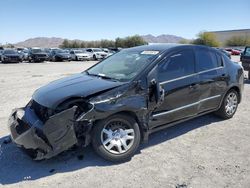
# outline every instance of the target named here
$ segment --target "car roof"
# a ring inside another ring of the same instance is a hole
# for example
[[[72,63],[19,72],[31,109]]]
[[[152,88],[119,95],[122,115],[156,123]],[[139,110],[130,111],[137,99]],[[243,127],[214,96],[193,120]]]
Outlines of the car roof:
[[[170,44],[152,44],[146,45],[135,47],[129,48],[124,50],[139,51],[155,51],[164,52],[168,50],[176,48],[177,49],[191,48],[192,47],[198,49],[212,49],[213,51],[213,48],[207,46],[201,45],[184,44],[168,43]]]

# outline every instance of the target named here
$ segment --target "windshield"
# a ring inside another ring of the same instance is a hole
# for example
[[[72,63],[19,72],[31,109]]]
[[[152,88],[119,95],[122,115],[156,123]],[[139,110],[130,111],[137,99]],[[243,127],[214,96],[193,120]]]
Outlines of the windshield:
[[[18,53],[14,50],[6,50],[2,53],[5,54],[15,54]]]
[[[32,49],[32,53],[39,53],[44,52],[42,49]]]
[[[93,49],[94,52],[102,52],[102,50],[100,49]]]
[[[75,53],[82,53],[84,52],[80,50],[76,50]]]
[[[60,50],[56,50],[57,53],[68,53],[68,51],[59,49]]]
[[[102,77],[106,77],[120,81],[128,81],[132,79],[142,70],[152,62],[156,57],[156,55],[160,52],[158,51],[137,51],[125,50],[120,52],[119,52],[108,58],[104,60],[100,63],[89,69],[87,72],[90,75],[96,75]]]

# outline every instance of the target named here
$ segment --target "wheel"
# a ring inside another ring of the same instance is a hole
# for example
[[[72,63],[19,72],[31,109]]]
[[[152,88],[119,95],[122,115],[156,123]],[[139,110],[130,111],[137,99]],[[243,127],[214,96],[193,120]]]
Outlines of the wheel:
[[[248,72],[248,78],[250,81],[250,69]]]
[[[75,61],[78,61],[78,59],[76,55],[75,57]]]
[[[232,89],[226,94],[222,102],[221,106],[217,112],[215,113],[219,116],[224,119],[229,119],[233,117],[237,109],[239,101],[239,96],[238,92]]]
[[[93,59],[96,60],[97,60],[97,59],[96,55],[93,55]]]
[[[138,148],[140,143],[140,139],[141,139],[139,126],[133,118],[123,114],[117,114],[119,115],[114,115],[104,120],[98,121],[94,126],[92,138],[92,145],[97,154],[107,160],[114,162],[119,162],[129,160],[134,154]]]

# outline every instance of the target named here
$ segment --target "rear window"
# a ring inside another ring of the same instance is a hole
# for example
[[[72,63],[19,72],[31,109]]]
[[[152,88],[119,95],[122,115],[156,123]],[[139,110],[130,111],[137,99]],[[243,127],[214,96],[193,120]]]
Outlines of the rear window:
[[[216,54],[210,51],[211,50],[203,49],[198,49],[196,52],[196,56],[198,64],[198,71],[201,72],[199,71],[204,71],[216,68],[218,67],[218,64]]]

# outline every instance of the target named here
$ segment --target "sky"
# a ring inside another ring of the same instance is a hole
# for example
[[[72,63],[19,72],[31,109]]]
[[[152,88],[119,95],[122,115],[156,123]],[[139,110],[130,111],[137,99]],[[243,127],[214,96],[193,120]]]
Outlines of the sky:
[[[114,39],[117,37],[124,37],[137,34],[141,35],[150,34],[154,35],[167,34],[171,34],[183,37],[189,39],[195,38],[200,31],[211,31],[241,29],[250,29],[250,0],[153,0],[96,0],[92,1],[80,0],[0,0],[0,43],[4,44],[8,42],[13,43],[36,37],[58,37],[70,39],[92,40],[109,39]]]

